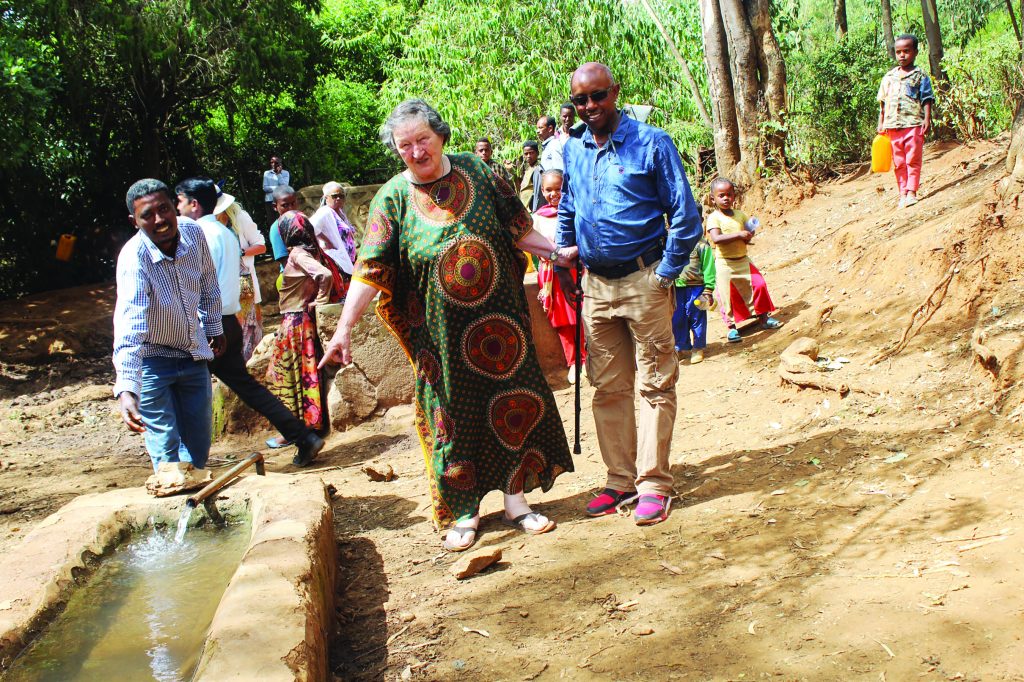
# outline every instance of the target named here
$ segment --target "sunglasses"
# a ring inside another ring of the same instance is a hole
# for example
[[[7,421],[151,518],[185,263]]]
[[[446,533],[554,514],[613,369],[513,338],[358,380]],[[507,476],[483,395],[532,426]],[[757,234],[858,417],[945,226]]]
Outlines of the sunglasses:
[[[610,88],[608,89],[600,90],[592,93],[586,94],[573,95],[569,97],[569,101],[575,106],[585,106],[589,100],[595,103],[599,103],[605,100],[610,95]]]
[[[341,199],[344,197],[344,193],[338,193],[334,194],[328,195],[329,198],[334,199],[336,200]]]

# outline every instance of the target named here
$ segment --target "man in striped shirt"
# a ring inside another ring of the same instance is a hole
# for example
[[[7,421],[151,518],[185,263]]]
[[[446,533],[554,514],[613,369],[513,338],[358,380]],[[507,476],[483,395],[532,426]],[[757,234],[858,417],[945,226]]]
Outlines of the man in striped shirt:
[[[177,484],[188,487],[207,478],[205,467],[209,454],[212,424],[211,383],[207,362],[223,354],[226,345],[221,318],[221,296],[213,263],[202,230],[194,221],[176,216],[174,196],[162,181],[146,178],[131,185],[126,195],[130,221],[139,231],[123,246],[117,261],[117,300],[114,313],[114,348],[113,361],[116,372],[115,392],[123,420],[130,430],[144,434],[146,446],[159,479],[165,472],[177,474]]]

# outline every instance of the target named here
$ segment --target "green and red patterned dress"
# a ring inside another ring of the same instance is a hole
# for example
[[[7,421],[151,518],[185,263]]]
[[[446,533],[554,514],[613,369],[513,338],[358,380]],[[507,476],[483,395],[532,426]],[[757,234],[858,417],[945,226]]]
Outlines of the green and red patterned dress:
[[[524,264],[515,243],[532,229],[532,222],[513,188],[473,154],[449,155],[452,172],[431,183],[417,185],[398,174],[379,190],[372,202],[353,277],[381,290],[376,312],[407,352],[415,373],[416,427],[422,444],[431,491],[435,524],[442,530],[478,513],[480,499],[492,489],[514,494],[539,487],[548,491],[559,474],[574,470],[563,427],[552,393],[536,359],[522,277]]]

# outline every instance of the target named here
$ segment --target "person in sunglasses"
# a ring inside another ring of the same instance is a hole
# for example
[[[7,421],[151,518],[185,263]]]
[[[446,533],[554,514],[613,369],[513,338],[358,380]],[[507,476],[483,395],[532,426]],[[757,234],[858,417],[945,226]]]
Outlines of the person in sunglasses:
[[[566,140],[563,151],[563,192],[558,208],[557,246],[567,257],[575,246],[586,272],[581,292],[565,268],[556,268],[561,286],[573,302],[585,291],[582,308],[587,344],[587,375],[595,390],[592,405],[599,446],[608,471],[606,486],[585,508],[588,516],[604,516],[637,500],[634,519],[639,526],[659,523],[667,518],[673,486],[669,452],[677,405],[675,387],[678,372],[672,325],[674,295],[673,284],[702,233],[701,218],[675,145],[666,132],[624,116],[616,104],[620,89],[607,65],[586,62],[571,77],[571,102],[587,128],[580,137]],[[639,409],[634,411],[634,390],[639,384]]]
[[[337,265],[347,283],[350,279],[356,258],[356,231],[344,211],[345,199],[345,189],[340,183],[332,181],[323,185],[323,196],[320,206],[310,219],[314,232],[323,252]]]

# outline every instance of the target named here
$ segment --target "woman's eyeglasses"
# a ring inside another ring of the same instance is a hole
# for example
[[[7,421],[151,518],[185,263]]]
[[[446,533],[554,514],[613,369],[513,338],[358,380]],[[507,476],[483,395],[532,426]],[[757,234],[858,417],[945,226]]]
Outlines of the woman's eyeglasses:
[[[338,193],[334,194],[328,195],[329,198],[337,200],[344,198],[344,194],[342,193]]]
[[[575,106],[585,106],[589,99],[595,103],[599,103],[605,100],[610,95],[610,88],[608,89],[600,90],[592,93],[586,94],[573,95],[569,97],[569,101]]]

